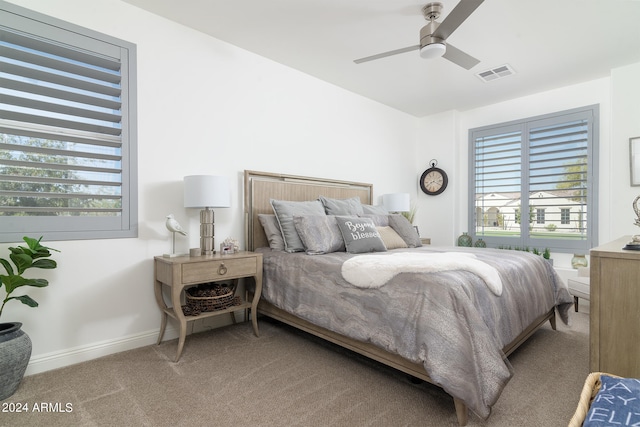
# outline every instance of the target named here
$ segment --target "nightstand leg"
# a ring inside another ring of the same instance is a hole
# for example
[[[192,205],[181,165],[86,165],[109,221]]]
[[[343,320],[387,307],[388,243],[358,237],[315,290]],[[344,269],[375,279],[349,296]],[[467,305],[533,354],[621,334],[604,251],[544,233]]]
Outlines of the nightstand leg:
[[[257,311],[254,310],[252,306],[251,312],[252,322],[254,332],[257,338],[258,336],[259,338],[259,332],[257,320]]]
[[[157,342],[157,344],[160,344],[164,335],[167,323],[167,318],[168,316],[166,312],[162,313],[161,321],[161,325]]]
[[[251,305],[251,315],[254,332],[257,338],[259,336],[258,321],[258,313],[257,308],[259,300],[261,296],[262,290],[262,286],[263,272],[262,268],[259,268],[254,278],[255,280],[255,290],[253,299]],[[262,266],[262,256],[260,253],[259,258],[259,265]]]
[[[180,325],[179,337],[178,346],[175,361],[176,363],[180,359],[181,353],[182,353],[186,338],[186,330],[187,322],[185,321],[186,322],[181,321],[179,327]]]

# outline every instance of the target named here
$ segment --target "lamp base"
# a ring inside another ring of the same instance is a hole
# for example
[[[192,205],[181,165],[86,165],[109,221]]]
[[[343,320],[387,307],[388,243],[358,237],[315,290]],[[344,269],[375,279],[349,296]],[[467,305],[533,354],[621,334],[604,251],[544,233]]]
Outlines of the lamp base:
[[[163,257],[166,258],[172,258],[177,257],[188,256],[188,254],[183,254],[173,253],[171,254],[163,254]]]
[[[200,246],[203,256],[212,255],[216,253],[214,249],[214,214],[213,210],[208,208],[201,210],[200,215]]]

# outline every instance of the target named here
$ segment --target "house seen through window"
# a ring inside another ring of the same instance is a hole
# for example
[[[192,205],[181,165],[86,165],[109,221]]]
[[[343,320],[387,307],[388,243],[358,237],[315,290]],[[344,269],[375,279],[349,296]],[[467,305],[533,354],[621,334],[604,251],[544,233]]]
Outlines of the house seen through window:
[[[549,248],[558,252],[586,251],[597,244],[597,186],[598,106],[595,105],[532,118],[473,129],[469,131],[470,155],[470,234],[475,238],[482,238],[489,246],[538,249]]]
[[[20,241],[25,234],[52,240],[123,237],[134,237],[137,232],[135,67],[136,51],[135,45],[0,1],[0,242]]]

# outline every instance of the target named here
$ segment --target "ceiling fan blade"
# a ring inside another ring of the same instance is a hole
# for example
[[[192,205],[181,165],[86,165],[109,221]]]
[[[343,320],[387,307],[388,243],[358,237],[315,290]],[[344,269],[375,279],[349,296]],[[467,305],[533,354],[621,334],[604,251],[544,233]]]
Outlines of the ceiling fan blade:
[[[407,52],[420,49],[420,45],[415,45],[413,46],[407,47],[378,54],[358,59],[354,60],[355,63],[358,64],[390,56]]]
[[[478,7],[482,4],[484,0],[461,0],[447,16],[434,32],[433,36],[446,40],[476,9]]]
[[[456,64],[468,70],[477,65],[480,61],[448,43],[446,45],[446,50],[443,57]]]

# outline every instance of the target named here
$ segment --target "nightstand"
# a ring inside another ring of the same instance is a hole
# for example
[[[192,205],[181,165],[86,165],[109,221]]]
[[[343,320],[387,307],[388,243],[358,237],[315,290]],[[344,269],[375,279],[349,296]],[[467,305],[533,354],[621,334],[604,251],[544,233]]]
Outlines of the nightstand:
[[[179,322],[179,339],[175,362],[179,360],[183,349],[186,337],[187,323],[196,320],[229,313],[233,316],[233,312],[250,309],[254,333],[259,336],[257,320],[257,305],[261,295],[262,285],[263,258],[261,253],[247,252],[240,252],[235,254],[225,255],[217,254],[209,256],[194,257],[184,256],[169,258],[158,256],[154,257],[154,290],[157,303],[162,312],[161,325],[157,344],[161,342],[166,328],[167,317],[170,316]],[[199,284],[234,279],[251,278],[255,279],[255,290],[251,302],[242,300],[240,304],[214,311],[204,312],[196,316],[185,316],[182,309],[182,293],[185,288]],[[167,305],[163,296],[163,285],[170,287],[171,305]]]

